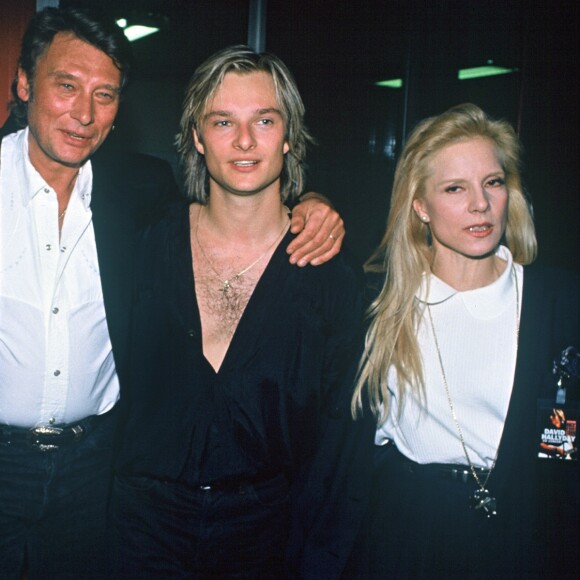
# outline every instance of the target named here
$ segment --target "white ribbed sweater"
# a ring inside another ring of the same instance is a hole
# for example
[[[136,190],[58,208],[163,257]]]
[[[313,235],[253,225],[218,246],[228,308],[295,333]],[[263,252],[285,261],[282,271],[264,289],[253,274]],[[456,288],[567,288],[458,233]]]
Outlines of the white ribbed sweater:
[[[489,468],[493,464],[503,429],[512,390],[517,350],[516,343],[516,291],[514,272],[517,278],[520,311],[523,285],[523,267],[513,263],[509,250],[501,246],[497,255],[508,263],[501,276],[491,285],[464,292],[458,292],[431,274],[428,300],[425,300],[425,283],[416,295],[421,305],[428,303],[431,310],[451,397],[470,457],[474,465]],[[467,464],[466,459],[447,399],[430,323],[426,309],[420,325],[418,336],[423,361],[426,384],[426,403],[422,403],[417,395],[409,393],[398,416],[399,406],[395,374],[391,368],[388,376],[391,408],[387,421],[378,428],[375,441],[379,445],[390,439],[394,441],[399,451],[410,459],[419,463],[440,463]]]

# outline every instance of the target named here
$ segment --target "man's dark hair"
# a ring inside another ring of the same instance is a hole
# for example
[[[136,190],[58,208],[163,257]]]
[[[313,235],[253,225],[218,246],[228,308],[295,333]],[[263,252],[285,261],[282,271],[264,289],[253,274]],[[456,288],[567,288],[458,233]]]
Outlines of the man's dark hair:
[[[31,20],[23,37],[18,67],[26,74],[33,94],[36,68],[39,59],[48,49],[56,34],[61,32],[72,33],[81,40],[96,47],[110,57],[121,73],[121,89],[126,86],[133,63],[133,56],[129,41],[113,20],[100,13],[85,9],[60,9],[50,7],[38,12]],[[18,75],[12,83],[12,94],[11,111],[20,126],[25,126],[27,122],[28,103],[20,99],[17,93]]]

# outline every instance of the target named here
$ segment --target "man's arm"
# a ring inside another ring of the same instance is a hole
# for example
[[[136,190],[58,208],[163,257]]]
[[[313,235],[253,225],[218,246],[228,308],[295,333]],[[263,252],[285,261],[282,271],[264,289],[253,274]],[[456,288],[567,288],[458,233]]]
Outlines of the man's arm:
[[[300,234],[289,244],[287,251],[290,256],[290,262],[299,266],[304,266],[309,263],[314,266],[324,263],[339,253],[345,233],[344,223],[340,215],[336,212],[327,198],[320,194],[313,192],[309,192],[300,197],[300,202],[292,209],[291,232]]]

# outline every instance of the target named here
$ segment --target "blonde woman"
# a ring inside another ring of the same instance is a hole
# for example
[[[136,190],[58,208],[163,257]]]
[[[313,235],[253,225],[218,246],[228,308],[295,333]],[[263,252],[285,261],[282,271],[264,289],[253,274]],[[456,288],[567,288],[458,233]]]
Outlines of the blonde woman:
[[[571,274],[528,267],[537,254],[533,221],[519,180],[519,142],[509,123],[493,120],[475,105],[465,104],[420,123],[409,138],[397,168],[386,235],[368,266],[378,282],[378,293],[370,309],[371,319],[352,408],[356,415],[367,395],[377,420],[375,458],[370,515],[352,560],[356,574],[366,578],[532,577],[545,575],[547,569],[570,571],[572,555],[562,545],[562,534],[574,534],[578,513],[577,463],[562,473],[552,474],[554,468],[563,467],[538,458],[537,416],[542,400],[554,404],[559,376],[552,374],[553,361],[569,345],[578,345],[578,281]],[[550,516],[559,527],[550,531]]]

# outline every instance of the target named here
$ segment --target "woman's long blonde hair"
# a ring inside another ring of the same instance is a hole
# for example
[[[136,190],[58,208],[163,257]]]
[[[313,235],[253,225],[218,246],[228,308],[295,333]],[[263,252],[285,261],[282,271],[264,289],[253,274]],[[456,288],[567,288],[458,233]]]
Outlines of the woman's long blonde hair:
[[[517,136],[509,123],[491,119],[475,104],[462,104],[438,116],[423,120],[410,135],[399,160],[395,174],[388,223],[382,242],[364,267],[368,271],[380,272],[384,277],[382,289],[368,310],[370,324],[366,334],[364,351],[352,403],[353,415],[362,408],[363,393],[366,389],[371,408],[376,417],[385,420],[388,410],[388,397],[387,372],[392,365],[396,373],[399,398],[402,402],[406,389],[412,389],[424,395],[424,380],[421,354],[417,339],[417,332],[420,316],[415,299],[423,274],[430,272],[433,255],[428,224],[421,222],[413,209],[413,200],[423,197],[430,158],[445,147],[455,142],[481,137],[491,141],[504,171],[509,199],[505,241],[515,261],[521,264],[529,264],[535,259],[537,248],[534,226],[530,210],[522,189],[519,169],[520,147]]]

